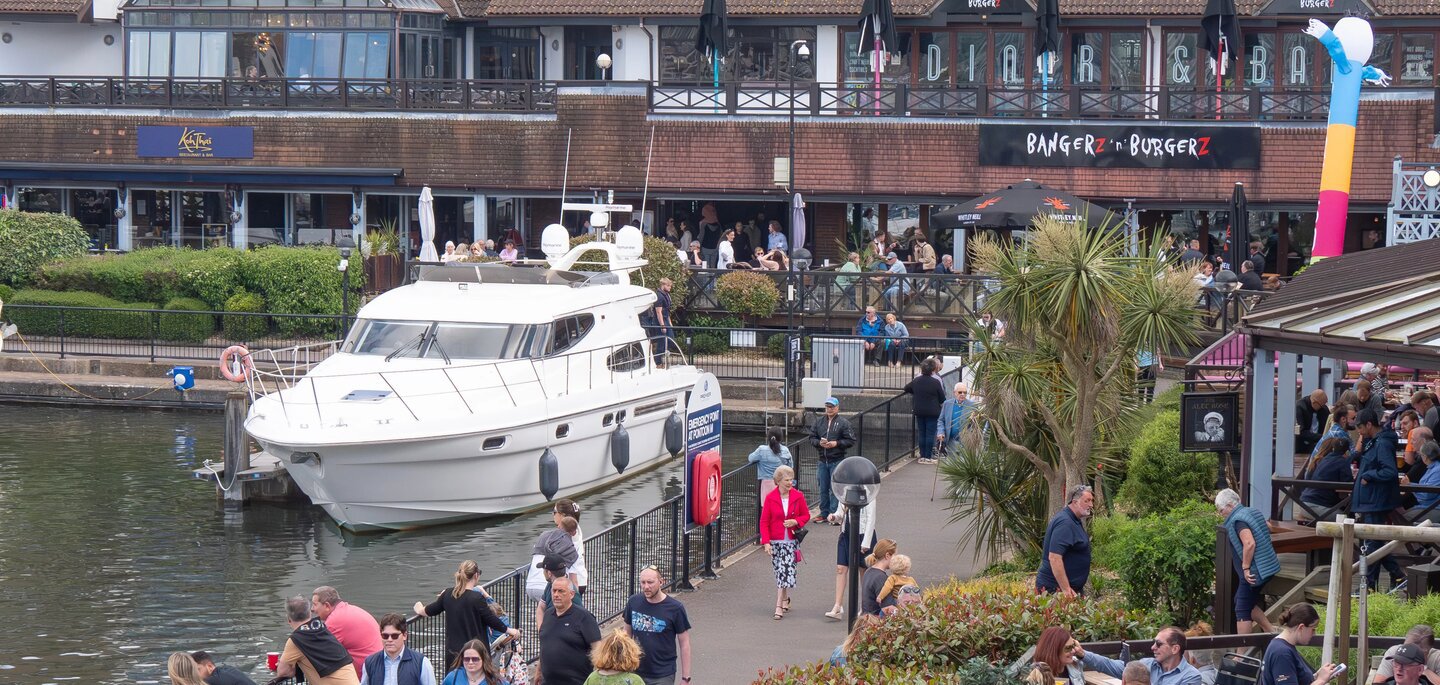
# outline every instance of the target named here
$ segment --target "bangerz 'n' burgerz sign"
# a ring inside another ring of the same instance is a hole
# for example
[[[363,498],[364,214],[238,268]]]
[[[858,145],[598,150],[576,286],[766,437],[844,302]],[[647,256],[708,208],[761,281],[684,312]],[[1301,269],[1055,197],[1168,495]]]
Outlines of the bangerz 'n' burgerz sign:
[[[137,133],[137,156],[142,157],[165,158],[211,158],[250,159],[254,157],[253,127],[213,126],[139,126]]]
[[[1022,124],[1018,125],[980,124],[979,129],[979,164],[994,166],[1076,167],[1097,168],[1254,169],[1259,169],[1261,141],[1259,127],[1220,127],[1192,125],[1144,126]]]

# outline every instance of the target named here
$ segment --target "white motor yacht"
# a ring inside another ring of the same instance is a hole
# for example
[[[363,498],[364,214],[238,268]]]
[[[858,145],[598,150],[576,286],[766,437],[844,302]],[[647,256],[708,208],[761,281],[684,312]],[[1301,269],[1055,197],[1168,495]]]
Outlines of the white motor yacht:
[[[343,527],[353,530],[405,529],[475,517],[516,513],[543,506],[550,500],[601,488],[680,452],[686,397],[699,374],[673,351],[660,365],[638,317],[657,301],[651,289],[630,283],[629,275],[643,265],[639,233],[620,232],[616,243],[599,241],[571,249],[546,267],[470,264],[421,267],[418,281],[384,293],[360,309],[347,338],[322,362],[248,373],[253,402],[244,427],[265,450],[279,458],[301,489]],[[598,273],[574,270],[583,254],[604,254],[609,263]],[[251,354],[259,362],[293,360],[307,351],[296,348]]]

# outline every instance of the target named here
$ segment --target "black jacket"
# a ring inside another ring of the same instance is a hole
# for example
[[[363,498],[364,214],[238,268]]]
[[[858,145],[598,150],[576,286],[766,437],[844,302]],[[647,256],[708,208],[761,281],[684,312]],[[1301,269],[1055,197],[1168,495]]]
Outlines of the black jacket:
[[[1239,274],[1238,278],[1240,285],[1240,289],[1250,291],[1263,291],[1263,282],[1259,274],[1253,270]]]
[[[820,459],[824,461],[831,461],[843,459],[847,451],[855,444],[855,435],[848,420],[840,416],[836,416],[832,423],[829,417],[821,415],[812,426],[810,434],[810,444],[818,450]],[[821,438],[838,441],[838,445],[833,448],[820,448],[820,442]]]
[[[921,417],[938,417],[942,406],[947,398],[947,393],[944,387],[944,382],[937,376],[930,376],[922,374],[911,381],[904,387],[903,392],[913,395],[913,415]]]
[[[1295,417],[1296,424],[1299,430],[1296,440],[1295,451],[1308,455],[1313,452],[1315,446],[1324,434],[1330,411],[1326,405],[1317,410],[1312,407],[1309,397],[1301,397],[1296,404]],[[1312,418],[1316,427],[1314,431],[1311,431]]]

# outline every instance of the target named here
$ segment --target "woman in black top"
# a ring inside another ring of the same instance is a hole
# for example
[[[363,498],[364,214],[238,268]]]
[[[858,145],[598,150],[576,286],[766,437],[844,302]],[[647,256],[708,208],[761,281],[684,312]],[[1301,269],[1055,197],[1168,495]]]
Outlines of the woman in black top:
[[[485,628],[519,637],[520,631],[505,624],[488,605],[488,595],[477,586],[480,573],[478,565],[472,560],[465,560],[455,575],[455,587],[441,591],[436,600],[428,605],[416,602],[413,610],[420,616],[433,616],[444,613],[446,620],[446,642],[447,656],[444,663],[454,662],[467,642],[473,639],[478,639],[488,644]]]
[[[1279,619],[1284,628],[1269,644],[1265,650],[1260,685],[1323,685],[1333,678],[1334,664],[1326,664],[1317,671],[1313,671],[1300,655],[1295,645],[1306,644],[1314,637],[1319,619],[1318,612],[1311,604],[1299,603],[1289,606]]]
[[[1349,483],[1355,479],[1351,472],[1348,450],[1349,443],[1339,438],[1328,438],[1321,442],[1315,455],[1302,473],[1302,478],[1306,480]],[[1301,492],[1300,500],[1320,512],[1339,503],[1339,494],[1335,489],[1307,488]]]
[[[919,464],[935,464],[933,454],[937,438],[937,425],[941,409],[948,396],[943,383],[937,374],[939,363],[933,358],[928,358],[921,363],[921,374],[904,387],[903,392],[913,396],[912,412],[915,424],[917,445],[920,455]]]

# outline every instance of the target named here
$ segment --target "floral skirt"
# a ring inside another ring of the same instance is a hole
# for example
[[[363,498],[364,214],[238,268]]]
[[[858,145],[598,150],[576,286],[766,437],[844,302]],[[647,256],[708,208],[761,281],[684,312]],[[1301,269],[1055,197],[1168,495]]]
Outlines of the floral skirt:
[[[793,540],[785,540],[783,541],[771,541],[772,551],[772,564],[778,588],[793,588],[796,584],[796,555],[798,548],[797,542]]]

